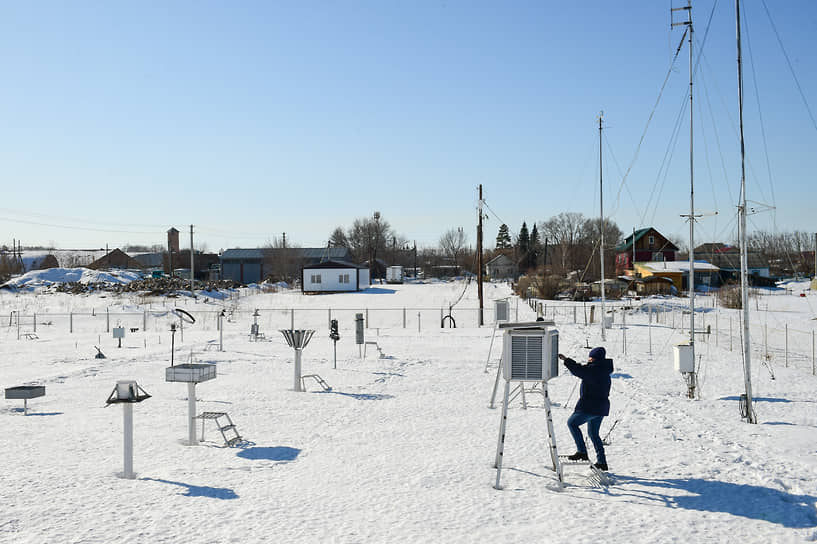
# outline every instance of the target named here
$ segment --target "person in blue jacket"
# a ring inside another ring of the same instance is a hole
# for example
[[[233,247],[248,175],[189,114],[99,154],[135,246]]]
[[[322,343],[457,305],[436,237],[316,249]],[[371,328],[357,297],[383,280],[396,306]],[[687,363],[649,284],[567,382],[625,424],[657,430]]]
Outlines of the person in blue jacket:
[[[607,359],[605,348],[601,347],[596,347],[589,352],[587,364],[581,364],[561,354],[557,355],[564,363],[569,372],[581,379],[580,396],[573,413],[569,418],[567,423],[577,448],[577,452],[567,458],[571,460],[588,460],[587,450],[580,426],[586,423],[589,436],[596,452],[596,468],[606,471],[608,467],[602,439],[600,438],[599,431],[603,418],[609,414],[610,405],[609,396],[613,366],[612,359]]]

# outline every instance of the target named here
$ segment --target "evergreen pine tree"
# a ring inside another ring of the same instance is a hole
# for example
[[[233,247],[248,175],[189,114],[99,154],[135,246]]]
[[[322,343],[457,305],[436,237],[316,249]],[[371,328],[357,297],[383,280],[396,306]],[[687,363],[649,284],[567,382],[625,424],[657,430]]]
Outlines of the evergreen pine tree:
[[[536,224],[534,223],[530,233],[528,257],[528,267],[536,268],[539,258],[541,249],[540,248],[541,245]]]
[[[507,225],[503,223],[499,228],[498,234],[496,238],[496,249],[509,249],[513,246],[509,230]]]
[[[528,229],[526,224],[524,221],[520,230],[517,242],[517,249],[518,263],[522,269],[528,269],[528,255],[530,248],[530,238]]]

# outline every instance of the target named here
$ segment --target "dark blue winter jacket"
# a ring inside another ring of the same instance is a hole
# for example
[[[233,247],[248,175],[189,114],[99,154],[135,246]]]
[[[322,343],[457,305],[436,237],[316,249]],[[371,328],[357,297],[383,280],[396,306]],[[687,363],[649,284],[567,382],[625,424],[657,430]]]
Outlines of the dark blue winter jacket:
[[[594,360],[584,365],[577,363],[574,359],[566,358],[563,363],[572,374],[581,379],[580,396],[574,411],[595,415],[608,416],[610,407],[609,396],[611,385],[611,374],[613,370],[613,359]]]

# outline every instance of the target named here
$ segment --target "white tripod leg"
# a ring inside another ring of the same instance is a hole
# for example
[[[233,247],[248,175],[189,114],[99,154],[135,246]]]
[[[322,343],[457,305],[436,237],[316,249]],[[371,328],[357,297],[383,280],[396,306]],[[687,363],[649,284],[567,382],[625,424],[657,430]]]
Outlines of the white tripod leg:
[[[504,446],[508,407],[508,401],[510,389],[510,381],[506,381],[504,391],[502,414],[495,463],[497,471],[494,488],[498,490],[501,489],[500,482],[502,464],[504,452]]]

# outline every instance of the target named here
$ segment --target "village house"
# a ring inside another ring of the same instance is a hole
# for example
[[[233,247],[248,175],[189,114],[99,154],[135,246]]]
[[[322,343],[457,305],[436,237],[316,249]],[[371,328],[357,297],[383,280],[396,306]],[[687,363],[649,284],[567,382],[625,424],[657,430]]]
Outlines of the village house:
[[[488,277],[493,280],[514,280],[518,275],[518,266],[509,257],[503,254],[499,254],[491,260],[485,265]]]
[[[647,227],[636,231],[625,239],[620,245],[615,248],[616,254],[616,275],[620,276],[628,272],[632,275],[634,268],[633,263],[644,262],[654,262],[675,261],[678,247],[652,227]]]

